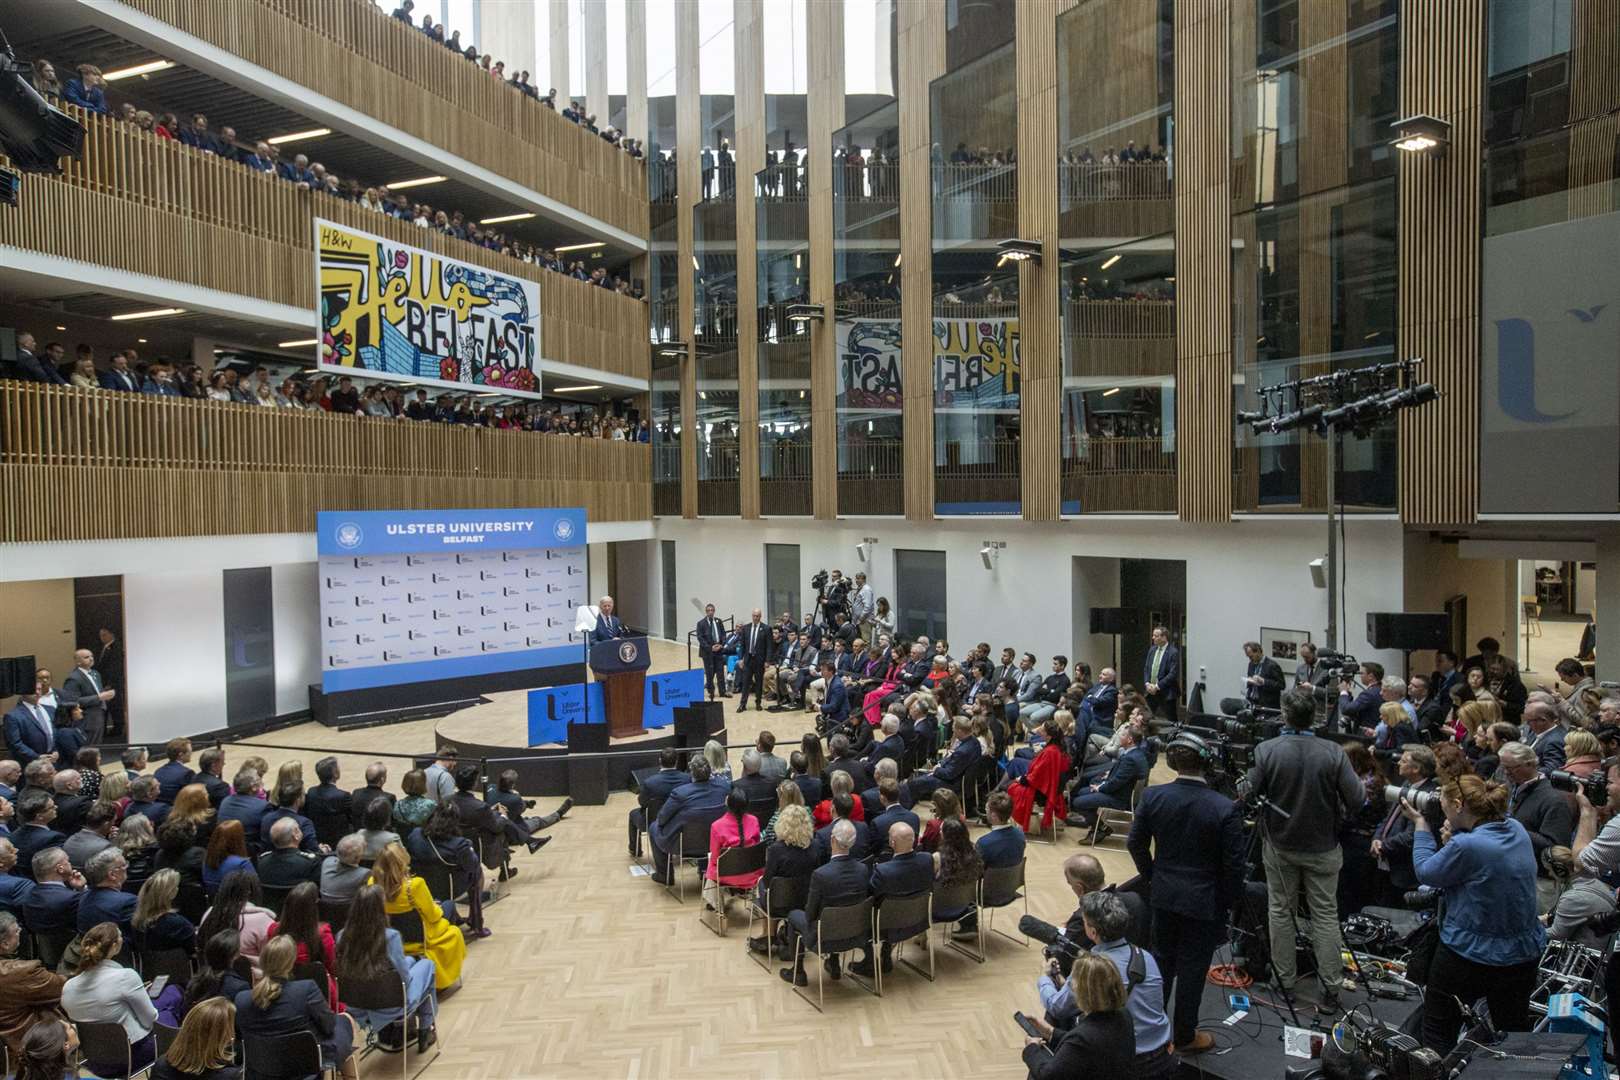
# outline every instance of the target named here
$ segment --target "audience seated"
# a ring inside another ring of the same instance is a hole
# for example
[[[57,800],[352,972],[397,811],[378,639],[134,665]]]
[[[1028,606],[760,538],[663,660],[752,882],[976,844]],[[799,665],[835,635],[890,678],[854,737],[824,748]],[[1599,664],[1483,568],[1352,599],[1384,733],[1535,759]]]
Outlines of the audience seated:
[[[180,1008],[181,1015],[185,1016],[200,1003],[216,997],[222,997],[228,1001],[234,1000],[236,994],[249,989],[249,982],[237,971],[236,962],[241,956],[238,933],[232,929],[225,929],[204,940],[199,967],[185,989]]]
[[[231,930],[237,934],[240,954],[257,964],[260,951],[269,936],[269,929],[275,919],[274,913],[263,906],[259,880],[250,870],[238,870],[225,877],[198,927],[198,934],[205,942],[222,931]]]
[[[313,1031],[320,1043],[323,1065],[339,1069],[344,1077],[352,1078],[357,1075],[352,1055],[357,1033],[354,1022],[345,1015],[335,1013],[328,1005],[324,989],[305,979],[292,978],[298,949],[292,938],[283,935],[269,939],[261,956],[261,969],[256,975],[251,989],[237,994],[235,999],[237,1032],[242,1037],[273,1038]]]
[[[202,870],[203,884],[210,896],[216,893],[224,879],[234,873],[241,872],[257,877],[245,843],[243,823],[235,818],[222,821],[214,830],[206,850]]]
[[[306,881],[294,887],[283,902],[281,913],[267,931],[272,938],[281,935],[291,938],[296,944],[296,964],[320,962],[327,969],[327,1002],[334,1011],[341,1011],[336,976],[335,940],[330,925],[319,918],[318,889],[314,883]]]
[[[848,821],[856,830],[847,850],[854,859],[865,859],[870,850],[869,834],[865,827],[856,823],[852,817],[858,804],[848,792],[841,792],[834,795],[831,801],[832,816],[829,823],[817,829],[814,843],[817,865],[823,865],[831,859],[833,851],[832,839],[835,828],[840,821]]]
[[[259,847],[261,840],[261,822],[269,808],[268,803],[255,794],[259,789],[260,775],[257,771],[244,767],[232,780],[232,794],[223,799],[218,809],[218,817],[222,828],[226,822],[235,822],[240,826],[242,840],[250,851]]]
[[[10,839],[16,850],[18,872],[24,876],[35,877],[34,862],[36,854],[48,849],[60,849],[67,837],[52,827],[56,817],[56,809],[50,795],[43,791],[25,789],[18,797],[15,808],[17,826],[13,829]]]
[[[789,937],[793,950],[793,964],[778,971],[783,980],[799,986],[808,986],[808,980],[804,968],[804,947],[816,939],[814,928],[824,908],[857,904],[868,895],[870,875],[867,866],[851,853],[860,831],[845,817],[828,826],[829,859],[811,873],[806,907],[788,914]],[[842,975],[838,958],[830,955],[823,961],[828,977],[836,979]]]
[[[913,845],[921,830],[920,820],[916,814],[902,805],[900,801],[901,788],[893,776],[885,776],[879,779],[877,787],[879,812],[870,819],[868,828],[869,838],[869,850],[876,852],[881,856],[890,852],[890,840],[895,825],[904,824],[911,830],[910,834]]]
[[[151,1065],[156,1055],[153,1027],[158,1021],[172,1027],[178,1025],[177,1013],[182,997],[181,987],[167,986],[154,997],[149,995],[139,973],[115,960],[125,945],[119,926],[104,921],[86,930],[80,939],[77,973],[64,984],[61,995],[62,1009],[73,1022],[120,1023],[130,1043],[129,1062],[137,1071]],[[88,1062],[91,1071],[104,1076],[124,1074],[124,1062]]]
[[[76,925],[81,935],[100,923],[111,923],[117,926],[128,943],[132,930],[132,920],[138,904],[137,896],[122,890],[129,875],[128,863],[122,852],[116,849],[108,849],[94,855],[86,865],[84,876],[88,887],[78,906]]]
[[[86,893],[84,876],[72,868],[64,851],[59,847],[50,847],[35,853],[32,862],[35,886],[23,905],[22,921],[35,934],[70,934],[77,929],[79,907]]]
[[[425,955],[435,963],[435,984],[440,991],[459,981],[467,944],[460,930],[447,919],[442,909],[434,902],[424,881],[410,873],[408,855],[403,847],[396,844],[385,848],[374,865],[370,882],[382,887],[387,914],[392,915],[414,911],[420,919],[424,930],[424,942],[405,942],[405,949],[408,955]]]
[[[0,837],[0,911],[8,912],[15,916],[20,914],[24,905],[34,890],[34,881],[15,872],[17,868],[17,851],[9,838]]]
[[[713,821],[710,827],[708,864],[704,874],[706,883],[706,904],[717,909],[725,902],[720,889],[749,889],[762,877],[762,871],[719,877],[718,872],[719,855],[726,849],[751,846],[760,842],[760,828],[758,820],[753,814],[747,813],[750,801],[740,787],[734,787],[727,793],[724,813]]]
[[[196,774],[189,766],[192,752],[190,739],[176,738],[169,741],[165,749],[167,763],[156,770],[154,776],[159,785],[158,800],[171,805],[175,802],[180,790],[194,781]]]
[[[187,1012],[174,1041],[157,1062],[152,1073],[153,1080],[240,1080],[243,1071],[233,1064],[235,1044],[235,1007],[230,997],[216,996],[207,999]]]
[[[195,952],[196,927],[176,910],[181,877],[173,868],[155,872],[141,887],[135,909],[130,919],[129,941],[138,954],[174,949],[182,950],[189,956]]]
[[[157,852],[157,841],[151,822],[143,814],[126,814],[117,831],[116,845],[126,858],[128,882],[137,887],[151,875]]]
[[[0,911],[0,1037],[14,1060],[21,1054],[23,1038],[34,1024],[58,1016],[64,979],[56,973],[45,969],[38,959],[18,959],[22,930],[16,915],[9,911]]]
[[[384,797],[391,807],[396,803],[396,797],[385,789],[388,773],[387,766],[380,762],[375,762],[365,769],[365,784],[351,793],[351,826],[356,829],[362,828],[364,813],[371,800],[378,797]]]
[[[452,868],[452,879],[467,892],[468,912],[465,925],[473,938],[483,938],[491,936],[481,916],[484,896],[484,869],[473,843],[462,834],[461,819],[455,808],[447,805],[435,808],[424,825],[412,831],[405,844],[414,866],[440,864]],[[453,900],[445,899],[442,903],[446,918],[453,922],[460,922]]]
[[[62,845],[75,869],[83,870],[89,858],[101,851],[115,846],[111,838],[116,826],[117,808],[113,803],[97,803],[89,808],[81,828],[66,839]]]
[[[633,858],[641,858],[640,833],[649,830],[649,822],[655,821],[665,801],[674,790],[689,781],[689,775],[679,769],[679,752],[673,747],[660,751],[658,771],[639,780],[637,806],[628,815],[629,850]]]
[[[655,865],[654,880],[661,884],[673,884],[675,871],[668,860],[682,829],[689,821],[709,825],[723,812],[731,784],[723,779],[712,779],[710,767],[706,760],[694,758],[690,767],[690,781],[674,789],[664,803],[649,830]]]
[[[385,799],[372,799],[362,815],[362,828],[359,834],[363,843],[362,858],[366,860],[374,860],[384,847],[391,843],[400,843],[401,836],[388,827],[393,823],[393,809]]]
[[[366,981],[395,977],[406,984],[408,1012],[416,1022],[418,1052],[425,1051],[436,1037],[435,1024],[438,1007],[433,960],[425,956],[406,957],[399,931],[388,925],[383,890],[377,885],[367,885],[357,893],[337,942],[335,971],[340,980]],[[349,1006],[349,1012],[360,1026],[375,1032],[403,1020],[403,1013],[398,1009],[367,1010]]]
[[[205,848],[216,824],[216,810],[209,796],[207,787],[199,781],[185,785],[178,792],[174,800],[172,809],[161,825],[155,826],[161,841],[161,835],[164,828],[178,824],[189,824],[193,831],[193,842]]]
[[[319,882],[319,899],[337,903],[349,903],[370,875],[369,869],[361,864],[365,846],[364,837],[358,833],[351,833],[340,838],[335,846],[334,857],[321,862]]]

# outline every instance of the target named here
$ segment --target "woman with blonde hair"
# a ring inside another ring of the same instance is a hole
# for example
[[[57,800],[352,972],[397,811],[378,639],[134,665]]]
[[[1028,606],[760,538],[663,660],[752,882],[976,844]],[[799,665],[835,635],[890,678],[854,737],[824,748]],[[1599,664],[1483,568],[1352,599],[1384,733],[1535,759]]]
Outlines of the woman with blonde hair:
[[[125,770],[119,769],[109,774],[104,773],[96,801],[111,804],[115,809],[115,821],[121,820],[129,799],[128,791],[130,780]]]
[[[119,827],[116,839],[117,845],[125,856],[128,866],[126,883],[138,885],[150,876],[157,851],[157,841],[151,821],[144,814],[135,814],[125,818]]]
[[[1564,771],[1583,778],[1598,773],[1601,769],[1603,757],[1601,744],[1595,734],[1583,729],[1573,728],[1567,732],[1565,740],[1566,759],[1563,767]]]
[[[172,949],[182,949],[189,955],[195,950],[196,928],[176,910],[180,875],[174,869],[164,869],[156,872],[141,886],[135,911],[131,919],[132,932],[131,940],[138,953]]]
[[[800,804],[784,804],[774,820],[775,838],[767,849],[765,870],[756,887],[757,902],[762,906],[766,904],[772,881],[777,878],[808,880],[817,866],[813,845],[814,829],[808,809]],[[749,949],[762,954],[769,954],[770,941],[763,936],[749,939]],[[797,786],[788,781],[784,786]]]
[[[155,1061],[154,1025],[161,1020],[168,1026],[176,1026],[175,1011],[183,995],[180,986],[167,986],[155,999],[149,996],[141,978],[133,969],[115,961],[122,948],[122,935],[116,923],[104,922],[93,926],[81,936],[77,973],[62,986],[62,1008],[69,1018],[77,1022],[118,1023],[130,1042],[131,1072],[143,1069]],[[124,1075],[124,1063],[90,1062],[91,1071],[102,1076]]]
[[[781,781],[776,788],[777,808],[773,813],[761,835],[761,841],[769,846],[776,840],[775,828],[785,809],[791,806],[804,807],[804,798],[802,789],[792,779]]]
[[[323,1065],[340,1069],[345,1078],[357,1076],[353,1053],[357,1032],[353,1019],[331,1011],[323,989],[310,980],[292,978],[298,947],[290,937],[282,935],[270,939],[260,955],[261,968],[249,990],[238,993],[235,1001],[237,1030],[243,1037],[276,1038],[313,1031],[319,1041]]]
[[[368,883],[381,886],[385,898],[387,914],[392,915],[415,911],[421,920],[424,932],[424,943],[406,943],[405,950],[408,955],[425,955],[434,961],[436,972],[436,987],[442,990],[458,982],[467,945],[460,929],[449,921],[440,907],[433,899],[425,882],[409,873],[409,857],[404,847],[395,842],[385,847],[376,860]]]
[[[301,794],[304,788],[302,761],[290,760],[282,763],[278,770],[274,786],[268,793],[268,799],[272,806],[282,805],[276,800],[281,793],[292,790],[288,785],[294,785]],[[265,774],[261,770],[261,779]]]
[[[703,751],[704,758],[710,766],[712,778],[723,778],[729,783],[732,779],[732,775],[729,765],[725,746],[717,740],[710,739],[705,745]]]
[[[164,823],[187,822],[196,830],[195,843],[205,849],[215,824],[215,812],[208,795],[206,787],[201,783],[192,783],[182,788],[177,795],[171,811],[164,819]]]
[[[1476,740],[1480,730],[1502,720],[1502,712],[1499,704],[1491,698],[1470,700],[1465,697],[1456,710],[1456,723],[1453,729],[1453,736],[1459,741]]]
[[[1121,1077],[1137,1075],[1134,1024],[1126,1009],[1128,992],[1113,961],[1094,952],[1084,952],[1074,962],[1068,982],[1081,1019],[1058,1037],[1044,1021],[1033,1021],[1044,1037],[1027,1036],[1023,1056],[1031,1080],[1055,1080],[1080,1076]]]
[[[268,799],[268,794],[263,783],[264,777],[268,774],[269,764],[265,758],[255,755],[244,759],[237,773],[251,769],[259,777],[259,784],[254,794],[261,799]]]
[[[156,1065],[152,1074],[153,1080],[239,1080],[242,1070],[234,1064],[236,1006],[224,997],[213,997],[202,1002],[188,1012],[172,1044]]]

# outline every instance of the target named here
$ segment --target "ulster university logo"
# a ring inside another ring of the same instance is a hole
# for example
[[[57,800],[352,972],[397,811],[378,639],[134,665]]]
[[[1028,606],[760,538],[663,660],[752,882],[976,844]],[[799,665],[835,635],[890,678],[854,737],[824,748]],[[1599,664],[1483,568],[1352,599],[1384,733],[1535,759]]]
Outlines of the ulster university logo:
[[[637,649],[635,644],[630,641],[623,641],[619,647],[618,654],[621,661],[628,664],[635,661],[637,654]]]
[[[335,534],[335,540],[339,547],[352,550],[359,547],[363,540],[363,532],[358,524],[351,522],[345,522],[338,525]]]

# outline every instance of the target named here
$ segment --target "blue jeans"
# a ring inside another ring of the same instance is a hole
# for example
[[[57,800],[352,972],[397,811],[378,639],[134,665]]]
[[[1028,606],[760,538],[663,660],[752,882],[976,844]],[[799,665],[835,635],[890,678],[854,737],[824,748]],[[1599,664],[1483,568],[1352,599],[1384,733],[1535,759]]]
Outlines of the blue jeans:
[[[412,1014],[417,1016],[422,1024],[432,1026],[435,1022],[437,1007],[435,983],[435,966],[432,960],[426,957],[406,957],[409,973],[407,984],[407,996]],[[367,1010],[351,1007],[347,1010],[363,1028],[376,1030],[402,1018],[399,1009]]]
[[[1093,823],[1096,815],[1095,811],[1099,808],[1126,810],[1130,809],[1127,797],[1108,794],[1100,791],[1094,792],[1086,791],[1073,797],[1071,805],[1075,813],[1088,825]]]

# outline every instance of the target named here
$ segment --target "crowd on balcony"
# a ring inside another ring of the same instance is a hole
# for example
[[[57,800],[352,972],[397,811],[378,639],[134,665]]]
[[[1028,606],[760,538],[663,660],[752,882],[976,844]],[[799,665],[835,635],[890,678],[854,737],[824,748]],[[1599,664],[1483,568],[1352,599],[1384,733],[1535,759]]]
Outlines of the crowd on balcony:
[[[486,403],[476,394],[441,392],[431,399],[427,389],[370,381],[362,388],[349,376],[307,378],[304,372],[276,379],[270,368],[225,366],[206,372],[195,361],[142,360],[135,349],[113,351],[105,366],[98,366],[94,347],[80,343],[70,361],[63,343],[50,341],[39,351],[35,335],[25,330],[17,334],[17,361],[7,370],[0,367],[0,377],[82,389],[212,401],[371,418],[455,424],[637,442],[650,441],[646,422],[580,408],[567,412],[558,402],[518,402]]]
[[[566,260],[553,251],[469,219],[462,211],[437,208],[427,203],[416,203],[382,185],[367,185],[355,178],[343,179],[300,152],[289,157],[266,140],[244,141],[230,125],[212,128],[206,114],[197,112],[185,123],[173,112],[154,112],[126,99],[114,110],[106,98],[104,79],[96,65],[79,64],[77,77],[62,85],[50,60],[40,59],[33,62],[33,85],[42,94],[127,123],[159,138],[175,140],[196,150],[325,195],[537,266],[642,300],[641,286],[628,278],[599,267],[590,271],[582,260]]]
[[[435,24],[430,14],[423,14],[420,24],[415,23],[413,0],[404,0],[392,13],[392,17],[408,26],[413,26],[432,41],[462,56],[492,78],[502,80],[513,90],[538,101],[547,108],[556,109],[557,91],[553,86],[542,96],[537,86],[530,82],[531,73],[526,70],[508,72],[505,61],[493,59],[490,53],[480,53],[475,45],[462,43],[460,30],[447,31],[444,21]],[[572,101],[560,112],[564,118],[622,149],[632,157],[642,160],[644,153],[641,140],[629,138],[623,132],[611,127],[598,128],[596,114],[587,114],[577,101]]]

